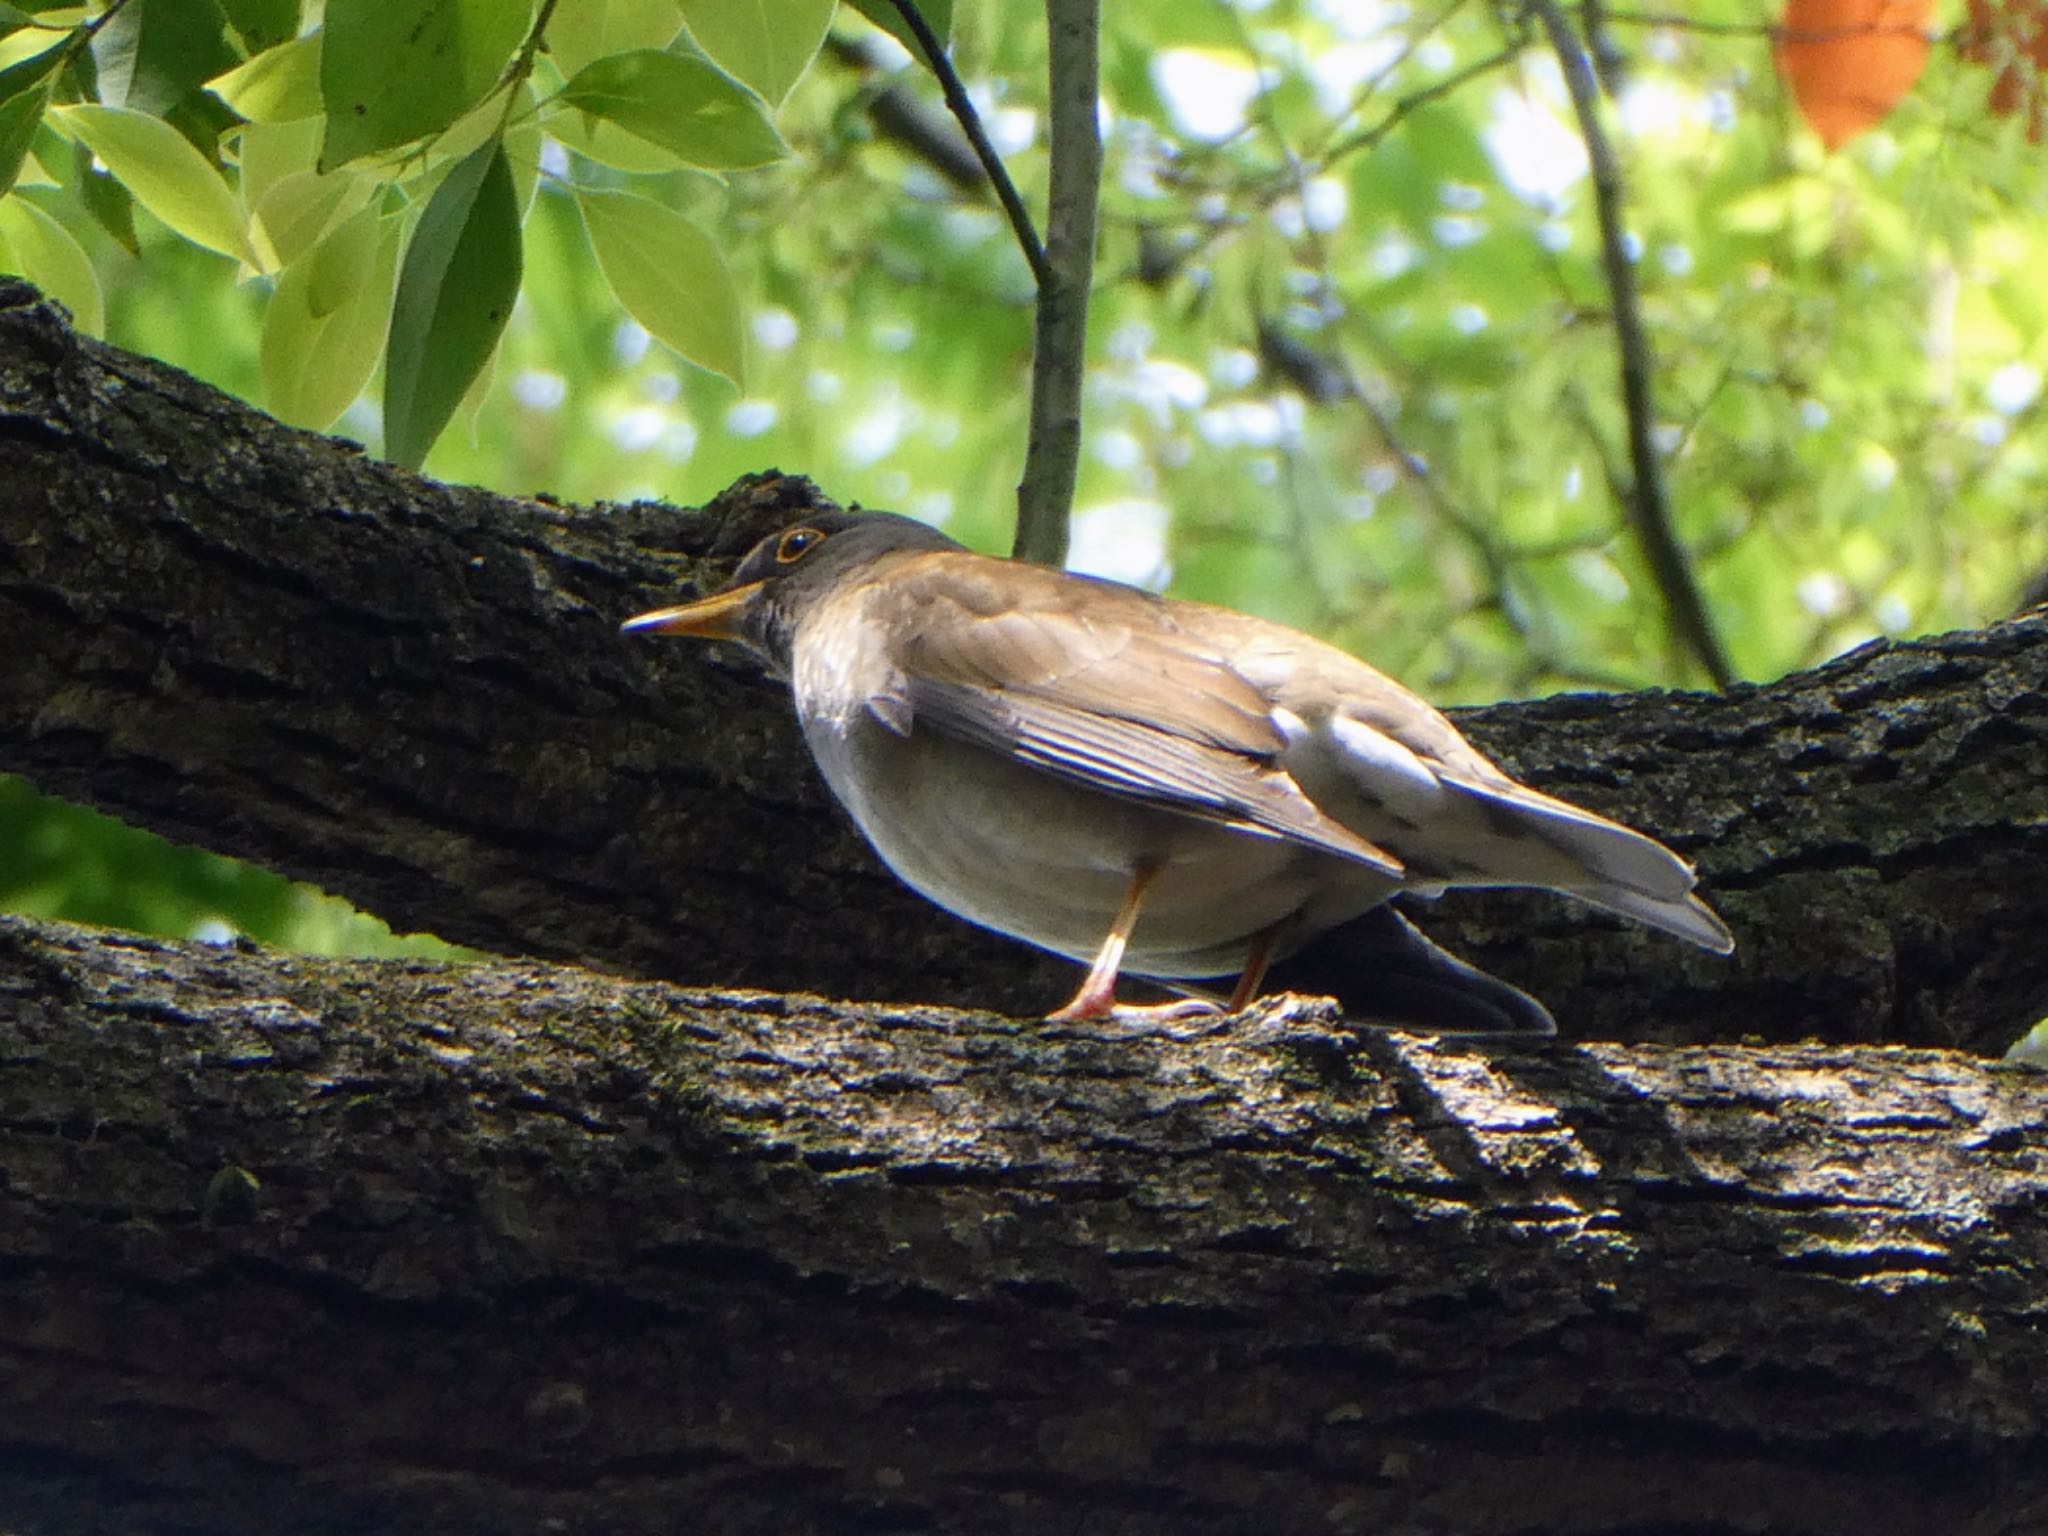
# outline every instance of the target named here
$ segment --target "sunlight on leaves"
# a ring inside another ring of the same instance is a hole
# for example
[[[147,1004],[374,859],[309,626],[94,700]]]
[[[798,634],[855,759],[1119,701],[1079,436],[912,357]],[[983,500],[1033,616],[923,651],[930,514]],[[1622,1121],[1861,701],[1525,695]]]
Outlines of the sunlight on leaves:
[[[605,120],[676,155],[685,164],[711,169],[732,170],[761,166],[786,156],[787,148],[756,98],[703,60],[654,50],[638,50],[601,59],[583,69],[565,86],[561,99],[570,106]]]
[[[208,89],[243,118],[260,123],[275,123],[315,117],[325,109],[321,85],[322,35],[318,33],[279,45],[253,57],[207,82]]]
[[[678,213],[651,201],[628,194],[585,190],[576,197],[599,264],[621,305],[655,336],[690,361],[745,387],[745,359],[739,297],[716,245]]]
[[[397,219],[380,217],[366,206],[319,243],[309,257],[284,270],[266,308],[260,347],[265,406],[282,420],[317,431],[330,427],[367,388],[381,354],[392,306],[400,233]]]
[[[680,0],[690,35],[714,63],[761,96],[771,106],[779,105],[816,56],[835,9],[835,0]]]
[[[431,198],[407,246],[391,318],[387,355],[384,413],[386,455],[395,463],[417,469],[496,345],[519,289],[522,259],[517,196],[503,146],[495,142],[479,147],[449,172]]]
[[[8,247],[7,268],[20,272],[70,310],[75,324],[87,333],[100,334],[105,330],[104,300],[99,278],[83,248],[65,227],[36,205],[18,197],[0,202],[0,233]]]
[[[327,112],[327,133],[321,156],[321,168],[331,168],[367,154],[401,145],[449,126],[498,81],[533,20],[533,0],[423,0],[418,4],[391,5],[387,0],[328,0],[320,59],[320,85]]]
[[[162,119],[126,108],[82,104],[54,109],[52,116],[84,142],[143,207],[198,246],[240,259],[253,260],[236,200],[223,177],[184,137]]]

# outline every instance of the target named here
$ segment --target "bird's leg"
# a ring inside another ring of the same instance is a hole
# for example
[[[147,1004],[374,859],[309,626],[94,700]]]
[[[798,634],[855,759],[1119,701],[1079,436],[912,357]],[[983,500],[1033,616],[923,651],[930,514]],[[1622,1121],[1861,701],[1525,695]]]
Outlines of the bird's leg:
[[[1135,870],[1112,925],[1088,973],[1077,993],[1063,1008],[1047,1016],[1049,1022],[1077,1022],[1105,1018],[1116,1011],[1115,989],[1123,958],[1146,893],[1163,867],[1156,863],[1144,863]]]
[[[1124,955],[1146,894],[1164,866],[1147,862],[1136,869],[1109,932],[1078,992],[1064,1007],[1047,1016],[1047,1022],[1069,1023],[1114,1019],[1131,1022],[1172,1020],[1219,1014],[1222,1010],[1212,1000],[1188,997],[1171,1003],[1145,1006],[1117,1004],[1115,991]]]
[[[1255,937],[1247,955],[1245,966],[1226,1006],[1226,1011],[1233,1014],[1242,1011],[1256,998],[1279,943],[1291,920],[1282,920]]]
[[[1109,932],[1080,988],[1068,1005],[1047,1016],[1047,1022],[1070,1023],[1114,1018],[1128,1021],[1186,1018],[1220,1012],[1216,1004],[1202,999],[1189,999],[1153,1006],[1119,1005],[1115,999],[1115,990],[1124,955],[1146,894],[1164,866],[1147,862],[1136,869]]]

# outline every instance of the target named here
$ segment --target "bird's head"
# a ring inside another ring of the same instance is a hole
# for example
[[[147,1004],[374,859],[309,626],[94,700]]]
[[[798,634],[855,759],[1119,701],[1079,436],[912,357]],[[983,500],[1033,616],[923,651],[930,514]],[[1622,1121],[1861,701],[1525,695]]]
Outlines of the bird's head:
[[[886,555],[902,551],[959,549],[958,543],[929,525],[893,513],[818,512],[761,540],[738,565],[729,581],[714,593],[685,604],[657,609],[628,619],[621,627],[624,632],[678,635],[739,642],[761,657],[779,675],[787,676],[795,633],[804,616],[824,595]]]

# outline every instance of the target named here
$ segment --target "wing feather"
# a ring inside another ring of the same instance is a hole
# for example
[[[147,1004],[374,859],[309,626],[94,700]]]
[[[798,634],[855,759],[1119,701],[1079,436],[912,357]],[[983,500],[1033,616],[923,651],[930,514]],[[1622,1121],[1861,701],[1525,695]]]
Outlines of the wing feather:
[[[1362,864],[1396,880],[1404,874],[1400,861],[1319,811],[1285,771],[1262,759],[1224,750],[1154,724],[1107,716],[1034,691],[993,690],[910,675],[905,686],[915,724],[998,753],[1048,773],[1124,799],[1265,836],[1281,838]]]
[[[910,728],[938,731],[1062,778],[1139,803],[1311,847],[1400,879],[1403,867],[1392,855],[1320,811],[1277,759],[1286,745],[1264,694],[1207,641],[1175,622],[1173,605],[1136,589],[1089,581],[1086,599],[1076,602],[1072,577],[949,553],[923,555],[890,588],[895,614],[878,615],[903,634],[889,691],[902,699]]]
[[[1448,719],[1392,679],[1337,649],[1226,610],[1168,602],[1143,591],[949,550],[910,555],[870,616],[901,639],[890,649],[894,673],[870,709],[893,731],[932,730],[1105,794],[1351,859],[1389,877],[1446,885],[1543,884],[1718,950],[1730,946],[1726,928],[1694,894],[1692,868],[1652,838],[1514,782],[1467,742]]]

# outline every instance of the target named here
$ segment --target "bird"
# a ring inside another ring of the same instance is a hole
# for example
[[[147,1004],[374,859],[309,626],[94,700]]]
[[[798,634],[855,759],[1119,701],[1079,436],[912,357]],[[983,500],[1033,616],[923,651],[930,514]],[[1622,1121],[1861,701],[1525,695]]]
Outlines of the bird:
[[[819,510],[759,541],[715,593],[626,619],[622,631],[737,642],[789,685],[802,734],[829,788],[885,864],[914,890],[960,917],[1088,966],[1076,994],[1047,1019],[1067,1023],[1209,1009],[1214,999],[1137,1007],[1117,1002],[1118,979],[1127,973],[1180,989],[1200,978],[1237,977],[1227,1008],[1249,1006],[1272,962],[1405,892],[1431,897],[1458,887],[1544,887],[1722,954],[1734,948],[1730,930],[1696,893],[1694,869],[1656,839],[1519,783],[1467,742],[1446,717],[1406,687],[1343,650],[1279,623],[1090,576],[974,553],[935,527],[897,513]]]

